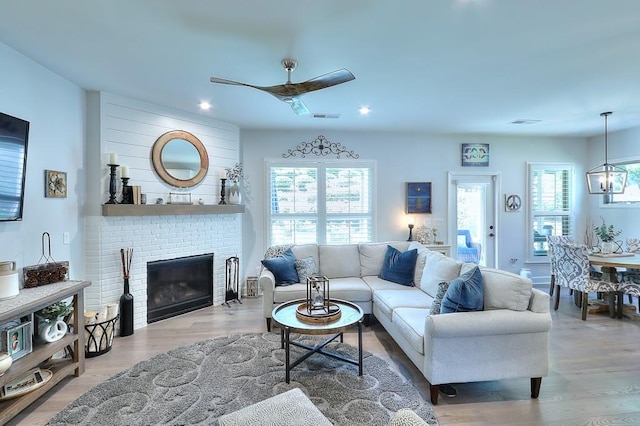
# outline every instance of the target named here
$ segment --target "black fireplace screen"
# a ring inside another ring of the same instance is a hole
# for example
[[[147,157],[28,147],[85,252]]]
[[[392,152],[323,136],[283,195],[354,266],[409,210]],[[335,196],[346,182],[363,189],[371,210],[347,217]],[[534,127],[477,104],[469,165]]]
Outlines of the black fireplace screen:
[[[151,323],[208,306],[213,306],[213,274],[214,254],[209,254],[199,255],[151,262],[147,262],[147,322]]]

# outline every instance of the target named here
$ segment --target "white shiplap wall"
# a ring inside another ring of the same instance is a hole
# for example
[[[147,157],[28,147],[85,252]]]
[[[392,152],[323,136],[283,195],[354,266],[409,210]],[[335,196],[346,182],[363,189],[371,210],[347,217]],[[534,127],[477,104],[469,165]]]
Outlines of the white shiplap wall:
[[[89,98],[88,167],[94,164],[96,171],[89,170],[89,181],[99,182],[101,191],[95,191],[96,197],[88,196],[88,211],[93,212],[86,217],[86,262],[87,278],[94,284],[86,290],[85,299],[87,309],[96,310],[108,303],[118,301],[123,289],[122,271],[119,252],[121,248],[134,248],[130,284],[135,300],[134,328],[146,326],[146,262],[214,252],[214,305],[224,302],[225,258],[241,254],[242,248],[242,231],[240,214],[119,217],[102,217],[96,207],[108,200],[109,172],[106,165],[109,153],[118,153],[119,164],[129,166],[130,185],[140,185],[150,203],[157,198],[167,200],[170,192],[190,192],[193,200],[203,199],[206,204],[218,204],[220,189],[220,178],[224,176],[224,168],[233,166],[239,159],[239,130],[237,126],[200,116],[104,93],[90,93]],[[182,190],[169,186],[158,178],[151,164],[151,149],[157,138],[169,130],[185,130],[199,138],[206,148],[210,164],[208,172],[202,183],[193,188]],[[118,194],[121,194],[121,182],[118,178]]]

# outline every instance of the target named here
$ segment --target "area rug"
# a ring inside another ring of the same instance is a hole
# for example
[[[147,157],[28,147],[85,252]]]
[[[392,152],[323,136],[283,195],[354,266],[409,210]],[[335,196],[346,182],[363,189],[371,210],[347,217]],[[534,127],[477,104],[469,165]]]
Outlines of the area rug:
[[[290,384],[285,383],[284,350],[280,348],[280,333],[274,333],[237,335],[217,338],[178,348],[139,363],[96,386],[73,402],[50,420],[49,425],[216,425],[218,417],[294,388],[300,388],[334,425],[386,425],[394,413],[403,408],[410,408],[429,424],[438,424],[432,407],[407,380],[393,371],[383,359],[364,351],[364,375],[359,377],[357,367],[316,353],[292,370]],[[326,348],[351,357],[357,357],[357,349],[347,344],[335,342]],[[298,341],[313,345],[320,338],[315,336],[295,336]],[[292,346],[291,353],[292,359],[296,359],[302,350]]]

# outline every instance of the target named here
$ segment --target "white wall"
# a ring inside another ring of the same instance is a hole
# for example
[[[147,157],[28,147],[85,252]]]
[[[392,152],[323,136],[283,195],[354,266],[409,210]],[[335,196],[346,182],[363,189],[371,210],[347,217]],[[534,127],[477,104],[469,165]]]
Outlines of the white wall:
[[[602,216],[607,224],[612,224],[623,233],[618,238],[623,241],[627,238],[640,238],[640,222],[638,218],[640,206],[634,206],[606,205],[602,203],[602,197],[597,195],[588,195],[588,216],[592,221],[594,225],[600,225]],[[632,158],[640,162],[640,128],[634,128],[629,130],[608,132],[608,159],[610,163]],[[588,142],[589,150],[589,156],[587,160],[587,170],[602,164],[604,160],[604,133],[603,135],[589,138]],[[614,123],[615,115],[609,121],[611,128]]]
[[[20,267],[37,264],[41,257],[41,242],[43,231],[51,235],[51,252],[56,261],[70,261],[70,279],[84,279],[84,242],[81,212],[85,193],[84,141],[85,123],[85,92],[81,89],[0,42],[0,111],[30,121],[24,211],[23,220],[16,222],[0,222],[0,261],[14,260]],[[49,169],[67,172],[68,198],[44,198],[44,169]],[[63,232],[70,232],[70,244],[63,245]]]
[[[377,241],[404,240],[408,234],[405,215],[405,183],[412,181],[432,181],[432,216],[447,219],[447,171],[469,172],[470,167],[462,167],[460,157],[461,143],[482,142],[490,144],[490,167],[478,168],[479,172],[500,173],[502,182],[500,194],[519,194],[524,198],[526,191],[526,162],[554,161],[576,163],[577,176],[582,176],[586,159],[585,140],[581,138],[563,138],[488,136],[462,136],[417,134],[409,133],[310,131],[277,131],[241,130],[243,158],[251,194],[246,200],[248,213],[243,217],[244,252],[244,273],[253,276],[266,248],[265,208],[267,207],[264,159],[282,159],[282,154],[302,142],[310,142],[321,134],[331,142],[339,142],[359,154],[361,160],[375,160],[377,164]],[[499,217],[499,264],[501,268],[518,272],[524,265],[526,245],[526,214],[524,209],[517,213],[505,213],[501,199]],[[548,264],[525,265],[532,270],[534,276],[548,276],[549,270]],[[578,192],[579,206],[577,210],[579,216],[583,210],[581,200],[583,196]],[[521,259],[514,266],[508,263],[509,258]]]

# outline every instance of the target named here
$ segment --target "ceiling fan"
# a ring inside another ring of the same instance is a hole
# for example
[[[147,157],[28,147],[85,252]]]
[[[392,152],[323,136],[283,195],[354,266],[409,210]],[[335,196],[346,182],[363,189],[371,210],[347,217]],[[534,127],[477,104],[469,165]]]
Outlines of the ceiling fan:
[[[270,94],[282,101],[291,105],[294,112],[298,115],[310,114],[310,111],[301,99],[301,95],[347,82],[355,79],[354,75],[346,69],[342,69],[331,72],[300,83],[291,83],[291,74],[297,65],[297,61],[290,59],[285,59],[281,62],[283,67],[287,72],[288,78],[285,84],[270,86],[258,86],[234,81],[215,77],[211,77],[210,82],[215,83],[245,86],[261,90]]]

